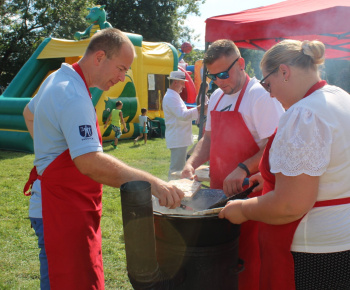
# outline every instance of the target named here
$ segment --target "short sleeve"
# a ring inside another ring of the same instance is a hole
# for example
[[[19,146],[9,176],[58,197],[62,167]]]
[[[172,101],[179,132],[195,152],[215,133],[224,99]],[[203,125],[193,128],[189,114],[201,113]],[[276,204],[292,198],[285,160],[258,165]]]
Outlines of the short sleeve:
[[[35,96],[29,101],[28,106],[28,108],[31,113],[34,114],[35,110],[35,102],[37,97]]]
[[[292,107],[281,117],[277,133],[272,145],[270,152],[270,165],[272,173],[281,173],[287,176],[297,176],[303,173],[312,176],[321,176],[325,171],[330,161],[332,138],[331,126],[329,126],[310,110],[302,107]]]
[[[72,159],[84,154],[92,152],[102,151],[102,147],[100,143],[96,125],[96,115],[90,99],[84,98],[83,99],[77,98],[73,98],[68,101],[64,107],[65,109],[58,114],[58,120],[59,124],[68,146]],[[83,113],[77,114],[77,112],[85,112]],[[73,118],[69,116],[74,116]]]

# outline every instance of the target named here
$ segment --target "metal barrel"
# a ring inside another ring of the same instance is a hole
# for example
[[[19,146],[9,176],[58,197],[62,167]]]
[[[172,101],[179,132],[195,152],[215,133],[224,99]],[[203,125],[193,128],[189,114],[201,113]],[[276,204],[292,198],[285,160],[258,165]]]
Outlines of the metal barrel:
[[[157,261],[155,239],[154,222],[152,201],[151,188],[150,182],[142,181],[132,181],[123,184],[120,189],[121,195],[122,213],[125,245],[127,268],[129,279],[134,289],[163,290],[173,289],[180,282],[179,276],[171,279],[164,273],[160,269]]]
[[[152,284],[153,282],[158,280],[159,272],[159,268],[156,257],[153,214],[151,187],[150,183],[143,181],[132,181],[123,184],[120,189],[121,195],[122,213],[124,233],[127,268],[128,274],[131,282],[143,284]]]

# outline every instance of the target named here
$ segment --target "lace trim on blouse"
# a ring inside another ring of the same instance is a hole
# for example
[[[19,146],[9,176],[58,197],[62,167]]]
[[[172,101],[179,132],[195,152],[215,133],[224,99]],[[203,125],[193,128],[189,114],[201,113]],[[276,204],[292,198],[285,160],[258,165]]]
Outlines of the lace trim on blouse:
[[[276,136],[273,142],[270,152],[270,158],[271,172],[276,173],[280,172],[287,176],[297,176],[303,173],[312,176],[320,176],[325,172],[330,161],[332,137],[331,128],[312,111],[310,109],[301,107],[291,107],[281,118]]]

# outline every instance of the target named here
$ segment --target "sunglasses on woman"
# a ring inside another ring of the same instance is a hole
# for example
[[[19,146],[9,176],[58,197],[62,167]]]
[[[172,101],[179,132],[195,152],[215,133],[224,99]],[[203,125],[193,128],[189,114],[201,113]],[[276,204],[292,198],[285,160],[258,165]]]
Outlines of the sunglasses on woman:
[[[266,91],[270,93],[271,91],[270,85],[265,83],[265,81],[268,77],[279,69],[279,66],[277,67],[264,78],[260,81],[260,83],[264,88]]]
[[[238,60],[241,57],[238,57],[230,66],[227,70],[219,73],[213,74],[207,73],[206,76],[212,80],[214,81],[218,78],[221,79],[225,79],[229,78],[229,71]]]

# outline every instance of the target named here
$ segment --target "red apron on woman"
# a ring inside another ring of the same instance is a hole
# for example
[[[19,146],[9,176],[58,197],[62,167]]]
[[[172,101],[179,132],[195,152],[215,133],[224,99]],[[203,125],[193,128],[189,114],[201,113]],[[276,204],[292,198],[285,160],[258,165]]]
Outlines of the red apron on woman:
[[[291,251],[291,247],[295,232],[302,218],[290,223],[282,225],[271,225],[264,223],[259,223],[259,237],[261,257],[260,289],[265,290],[291,290],[295,289],[294,268],[294,260]],[[259,166],[259,169],[264,180],[263,195],[275,189],[275,176],[270,172],[269,159],[269,152],[276,133],[275,132],[270,138],[265,148],[264,154]],[[329,200],[316,202],[314,207],[338,205],[350,203],[350,198],[344,198],[342,199]],[[326,81],[320,81],[310,88],[304,97],[306,97],[326,84]]]
[[[242,116],[239,112],[239,107],[250,79],[247,74],[245,83],[238,97],[235,107],[233,111],[215,111],[224,94],[222,94],[211,114],[211,129],[210,170],[210,187],[216,189],[222,189],[224,180],[233,170],[237,168],[238,164],[253,156],[260,150],[244,121]],[[241,231],[239,241],[239,257],[244,260],[244,265],[245,269],[239,275],[239,290],[248,290],[257,289],[259,284],[259,272],[260,264],[258,234],[258,224],[254,221],[248,221],[241,225]],[[251,194],[251,196],[260,196],[260,192]]]
[[[51,289],[65,290],[88,289],[104,289],[104,280],[101,245],[102,245],[100,222],[102,210],[102,184],[96,182],[90,178],[80,173],[70,156],[69,148],[51,162],[42,175],[38,177],[41,181],[42,207],[45,247],[47,256],[50,285]],[[77,63],[72,66],[78,72],[86,84],[83,74]],[[102,145],[102,139],[97,120],[96,125],[100,142]],[[30,187],[27,182],[26,188]]]

